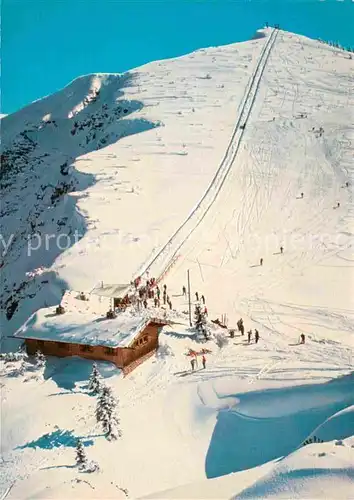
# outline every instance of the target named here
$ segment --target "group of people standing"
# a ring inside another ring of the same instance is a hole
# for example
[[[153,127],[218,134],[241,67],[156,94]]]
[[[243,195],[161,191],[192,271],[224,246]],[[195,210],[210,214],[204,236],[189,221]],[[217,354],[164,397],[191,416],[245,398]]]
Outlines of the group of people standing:
[[[241,335],[244,335],[245,330],[242,317],[240,318],[237,323],[238,331],[240,331]],[[254,332],[255,343],[257,344],[259,340],[260,337],[259,332],[256,328]],[[252,343],[251,342],[252,336],[253,333],[251,328],[247,333],[248,337],[248,344]]]
[[[191,368],[193,372],[197,366],[198,368],[198,365],[197,354],[193,354],[190,362],[191,364]],[[202,364],[204,370],[206,367],[206,358],[204,354],[202,356]]]
[[[255,343],[257,344],[259,340],[259,333],[257,329],[254,330]],[[252,329],[251,329],[247,332],[248,336],[248,344],[252,343],[251,342],[252,334]]]
[[[161,290],[155,278],[148,279],[146,282],[146,285],[139,287],[142,279],[138,278],[134,282],[134,286],[138,293],[137,304],[139,309],[143,305],[146,309],[148,305],[148,299],[152,299],[156,308],[161,306]],[[171,310],[172,308],[172,303],[170,298],[167,292],[167,285],[164,283],[162,291],[162,301],[164,305],[168,305]]]
[[[199,301],[206,307],[203,308],[203,312],[207,317],[208,313],[208,310],[206,306],[205,305],[205,296],[202,294],[200,297],[198,292],[195,292],[195,298],[196,302],[200,302]],[[182,294],[185,298],[187,295],[187,291],[185,286],[183,286],[182,289]]]

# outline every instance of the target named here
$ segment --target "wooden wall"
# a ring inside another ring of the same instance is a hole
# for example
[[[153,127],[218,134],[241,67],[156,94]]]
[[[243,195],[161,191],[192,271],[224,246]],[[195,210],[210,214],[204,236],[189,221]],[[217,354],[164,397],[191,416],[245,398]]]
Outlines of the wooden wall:
[[[109,348],[102,346],[89,346],[77,344],[51,341],[40,341],[32,339],[26,339],[26,346],[28,354],[34,354],[38,349],[46,355],[61,357],[74,356],[78,356],[89,359],[96,360],[102,360],[111,362],[115,364],[119,367],[122,367],[123,358],[121,349],[115,348]]]
[[[156,350],[158,346],[158,336],[162,324],[151,322],[144,329],[136,338],[130,348],[109,348],[102,346],[89,346],[77,344],[51,341],[43,341],[32,339],[25,339],[28,354],[34,354],[38,349],[46,355],[61,357],[74,356],[79,356],[87,359],[108,361],[113,363],[120,368],[131,366],[134,362],[134,367],[139,365],[138,359],[142,362],[149,357],[148,355]]]

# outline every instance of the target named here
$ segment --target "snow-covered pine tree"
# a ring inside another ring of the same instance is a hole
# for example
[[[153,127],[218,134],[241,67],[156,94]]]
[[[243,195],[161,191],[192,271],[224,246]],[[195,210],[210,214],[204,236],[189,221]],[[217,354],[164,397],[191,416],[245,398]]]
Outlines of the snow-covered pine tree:
[[[216,333],[214,337],[216,343],[219,348],[220,350],[228,344],[228,339],[223,333],[219,332],[220,333]]]
[[[206,316],[204,312],[199,304],[198,303],[195,307],[194,316],[194,322],[195,328],[199,331],[203,331],[206,325]]]
[[[106,429],[106,436],[108,440],[115,440],[119,438],[122,434],[119,428],[118,427],[119,423],[119,419],[113,414],[110,420],[107,424]]]
[[[35,355],[36,364],[37,368],[44,368],[46,364],[46,359],[43,353],[39,350],[38,349]]]
[[[114,396],[113,397],[112,389],[106,386],[102,386],[101,391],[99,394],[98,399],[96,410],[96,418],[97,422],[101,422],[103,430],[106,434],[107,439],[111,440],[116,439],[122,435],[121,431],[118,427],[120,422],[115,413],[117,408],[118,402]]]
[[[97,394],[100,392],[102,384],[102,378],[99,371],[96,363],[94,363],[93,366],[91,375],[89,381],[88,388],[93,394]]]
[[[107,413],[106,400],[106,386],[102,385],[100,393],[98,394],[98,398],[95,413],[97,423],[102,422],[103,419],[106,418]]]
[[[76,450],[76,463],[80,471],[80,472],[91,473],[99,470],[99,466],[97,462],[91,461],[89,462],[83,445],[80,439],[77,441]]]
[[[76,446],[76,463],[80,470],[85,469],[88,464],[88,461],[84,447],[81,440],[78,440]]]
[[[21,348],[17,352],[1,353],[0,354],[0,359],[5,361],[3,362],[7,363],[10,363],[20,361],[26,361],[28,358],[26,351]]]

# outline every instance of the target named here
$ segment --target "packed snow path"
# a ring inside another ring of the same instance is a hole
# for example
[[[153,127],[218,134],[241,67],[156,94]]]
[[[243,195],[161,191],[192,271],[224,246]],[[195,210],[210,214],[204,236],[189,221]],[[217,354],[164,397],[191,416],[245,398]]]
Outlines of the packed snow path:
[[[145,267],[139,270],[139,274],[149,273],[152,276],[161,276],[174,260],[183,245],[193,232],[203,220],[215,201],[235,161],[249,119],[256,99],[261,80],[273,47],[275,43],[278,33],[278,29],[272,29],[269,36],[265,38],[265,43],[254,72],[249,82],[239,108],[237,121],[232,136],[220,165],[211,183],[200,201],[180,227],[175,232],[168,241]]]

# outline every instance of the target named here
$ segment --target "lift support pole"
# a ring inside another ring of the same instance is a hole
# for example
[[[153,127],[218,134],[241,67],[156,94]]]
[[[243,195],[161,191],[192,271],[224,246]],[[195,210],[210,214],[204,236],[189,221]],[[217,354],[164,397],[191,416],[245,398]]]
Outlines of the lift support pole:
[[[192,326],[191,311],[191,301],[190,284],[190,273],[189,268],[187,272],[188,284],[188,293],[189,311],[189,321],[190,327]]]

